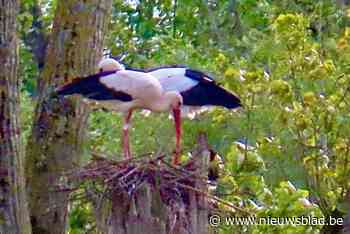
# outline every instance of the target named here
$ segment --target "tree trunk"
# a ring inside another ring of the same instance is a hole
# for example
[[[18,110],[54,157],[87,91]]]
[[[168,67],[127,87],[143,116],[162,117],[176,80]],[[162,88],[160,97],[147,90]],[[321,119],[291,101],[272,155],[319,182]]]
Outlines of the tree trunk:
[[[16,33],[16,18],[18,10],[18,4],[17,0],[0,0],[0,81],[0,233],[21,233],[26,234],[31,232],[25,192],[25,188],[23,159],[24,153],[20,136],[19,111],[19,99],[20,81],[17,73],[18,57],[18,45]]]
[[[185,194],[180,200],[170,202],[170,205],[165,203],[166,197],[162,192],[161,185],[154,187],[146,183],[140,188],[132,198],[127,194],[116,192],[112,194],[111,203],[111,210],[109,218],[102,231],[109,234],[197,234],[209,234],[208,217],[208,199],[204,194],[208,193],[207,180],[199,180],[192,186],[187,186]],[[208,174],[209,156],[209,149],[205,134],[200,134],[198,141],[199,147],[193,154],[193,164],[194,171],[187,171],[194,177],[206,178]],[[154,181],[162,181],[155,175]],[[99,222],[101,227],[101,219]]]
[[[65,101],[64,106],[60,105],[60,101],[50,97],[50,92],[59,85],[70,81],[72,77],[87,75],[95,72],[96,64],[101,57],[104,35],[108,21],[113,0],[68,0],[58,2],[50,40],[48,45],[45,66],[39,81],[39,97],[34,120],[33,130],[27,148],[26,174],[28,179],[28,189],[30,197],[29,203],[33,233],[48,233],[52,234],[59,233],[65,233],[67,217],[68,194],[55,191],[58,184],[64,185],[66,181],[61,175],[65,172],[72,169],[78,165],[82,150],[86,128],[87,114],[86,108],[77,100]]]
[[[336,0],[336,4],[340,7],[347,7],[345,6],[349,5],[350,1],[348,0]]]

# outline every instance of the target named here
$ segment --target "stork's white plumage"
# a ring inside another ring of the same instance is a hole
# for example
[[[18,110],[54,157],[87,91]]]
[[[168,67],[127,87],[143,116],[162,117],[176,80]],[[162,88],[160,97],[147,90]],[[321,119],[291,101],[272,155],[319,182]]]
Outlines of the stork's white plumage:
[[[166,67],[162,68],[158,68],[147,72],[150,74],[154,77],[158,79],[164,90],[168,91],[172,91],[176,90],[180,92],[186,91],[187,90],[197,85],[198,81],[191,79],[188,78],[184,76],[186,68],[176,67]]]
[[[231,92],[221,87],[209,76],[203,72],[191,69],[184,66],[180,66],[176,65],[176,66],[161,67],[144,70],[136,69],[137,71],[146,73],[151,75],[158,80],[165,91],[175,91],[181,94],[184,104],[183,106],[197,107],[210,106],[222,106],[229,109],[233,109],[241,106],[241,102],[237,96]],[[101,61],[99,68],[102,71],[113,71],[119,66],[123,66],[117,61],[109,58]],[[127,68],[127,70],[136,70]]]
[[[216,83],[212,78],[203,72],[187,68],[188,67],[160,67],[149,70],[147,73],[158,79],[164,90],[171,91],[175,91],[179,92],[182,96],[184,101],[184,105],[193,107],[214,106],[221,106],[225,107],[229,109],[233,109],[241,106],[239,98],[228,90],[226,90],[218,85]]]
[[[63,96],[76,94],[80,94],[86,98],[97,101],[100,106],[108,109],[125,113],[125,123],[123,129],[123,148],[125,157],[129,158],[131,156],[128,137],[129,124],[133,110],[138,109],[146,109],[158,112],[173,110],[177,130],[179,129],[178,122],[178,113],[183,101],[181,95],[175,91],[164,91],[159,81],[149,74],[137,71],[125,70],[120,66],[112,61],[101,61],[100,65],[107,67],[113,66],[113,71],[103,72],[87,77],[75,79],[70,83],[61,87],[57,90],[57,94]],[[178,157],[180,150],[178,141],[174,162],[178,162]]]
[[[164,91],[169,92],[175,92],[181,94],[183,101],[182,107],[189,109],[194,109],[198,110],[199,107],[218,106],[222,106],[229,109],[233,109],[241,106],[241,102],[237,96],[221,87],[209,76],[205,73],[182,66],[171,66],[169,67],[162,67],[145,70],[138,70],[139,72],[143,72],[150,75],[158,80]],[[122,65],[117,61],[109,58],[101,61],[99,68],[102,71],[112,71],[123,65]],[[177,149],[180,149],[179,143],[180,145],[181,135],[181,122],[180,117],[182,112],[178,109],[173,112],[175,118],[177,138]],[[130,71],[134,69],[126,69]]]
[[[98,67],[101,68],[103,67],[104,69],[102,70],[107,71],[113,71],[124,70],[125,69],[124,65],[120,64],[119,62],[114,59],[110,58],[106,58],[104,59],[103,59],[99,62]]]

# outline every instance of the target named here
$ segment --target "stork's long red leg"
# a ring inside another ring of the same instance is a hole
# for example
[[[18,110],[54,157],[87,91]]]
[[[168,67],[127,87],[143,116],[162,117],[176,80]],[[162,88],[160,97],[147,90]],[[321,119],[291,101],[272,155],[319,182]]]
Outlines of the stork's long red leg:
[[[180,108],[176,108],[178,109],[173,109],[173,113],[175,125],[176,133],[176,145],[175,154],[173,160],[173,164],[178,164],[180,160],[181,148],[181,112]]]
[[[122,141],[124,157],[126,158],[130,158],[131,156],[131,154],[129,142],[129,131],[130,121],[132,114],[132,110],[130,110],[125,117],[123,129],[123,136]]]

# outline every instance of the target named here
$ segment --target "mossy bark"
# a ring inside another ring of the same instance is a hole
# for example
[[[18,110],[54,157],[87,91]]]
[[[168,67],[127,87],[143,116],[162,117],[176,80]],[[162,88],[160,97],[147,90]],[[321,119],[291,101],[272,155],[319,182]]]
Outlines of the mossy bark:
[[[18,11],[18,0],[0,0],[0,233],[19,233],[26,234],[31,232],[25,192],[24,169],[23,165],[24,153],[21,142],[20,134],[19,111],[19,100],[20,80],[17,72],[18,60],[18,42],[16,34],[16,18]]]
[[[51,98],[50,94],[55,87],[69,81],[74,77],[84,76],[95,72],[97,62],[101,57],[103,41],[113,0],[68,0],[66,1],[58,1],[53,27],[47,50],[45,66],[39,80],[39,96],[35,114],[32,133],[28,141],[26,163],[26,174],[28,182],[28,190],[30,197],[29,203],[33,233],[65,233],[67,219],[68,193],[57,192],[57,186],[66,184],[66,180],[62,177],[63,173],[72,169],[79,164],[79,159],[82,154],[82,147],[84,140],[87,118],[87,110],[78,99],[67,101],[62,106],[58,100]]]

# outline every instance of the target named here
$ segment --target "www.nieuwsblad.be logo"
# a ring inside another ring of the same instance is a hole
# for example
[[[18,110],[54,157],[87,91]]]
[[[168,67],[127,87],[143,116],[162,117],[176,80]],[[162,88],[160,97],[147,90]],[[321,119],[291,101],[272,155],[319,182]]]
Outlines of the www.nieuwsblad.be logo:
[[[214,214],[209,217],[209,224],[213,227],[217,227],[221,225],[229,226],[238,225],[244,225],[242,226],[251,225],[313,225],[311,226],[318,225],[343,225],[343,218],[337,218],[331,217],[327,218],[323,217],[303,216],[297,217],[257,217],[253,216],[241,217],[235,217],[227,216],[223,217]]]

